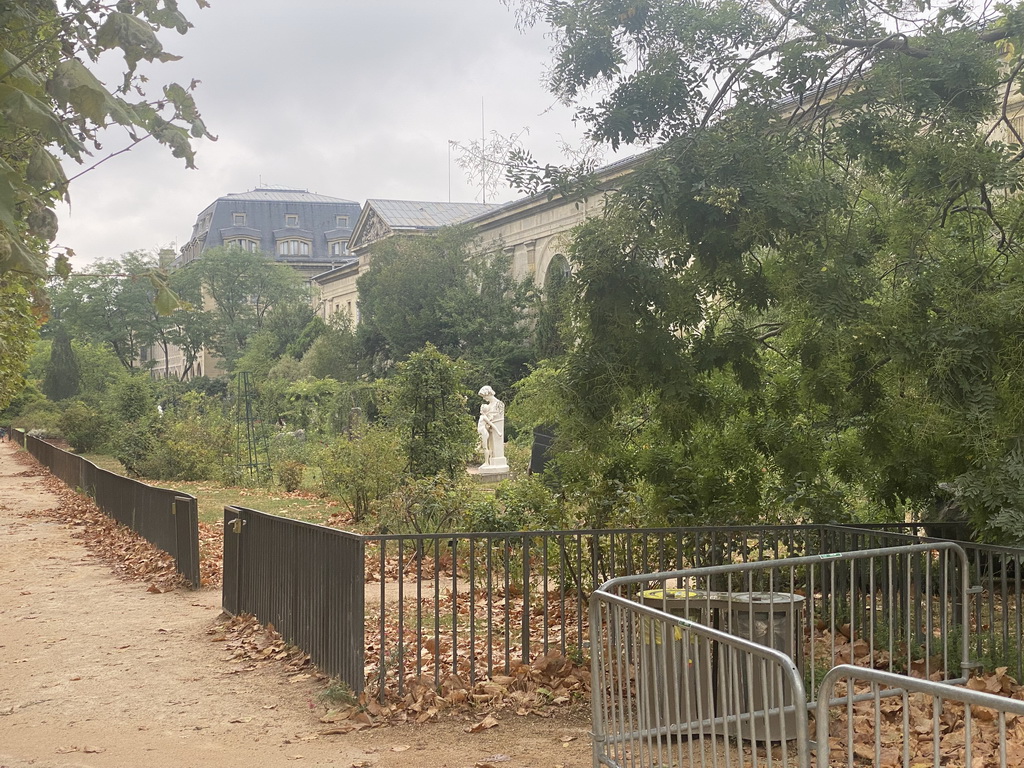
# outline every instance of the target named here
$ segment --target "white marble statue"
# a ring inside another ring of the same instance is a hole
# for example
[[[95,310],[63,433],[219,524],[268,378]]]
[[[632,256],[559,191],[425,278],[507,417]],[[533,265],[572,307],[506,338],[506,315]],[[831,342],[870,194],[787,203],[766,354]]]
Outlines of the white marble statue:
[[[480,389],[478,394],[484,399],[480,412],[478,423],[478,432],[484,460],[478,471],[482,474],[490,474],[507,473],[509,469],[504,453],[504,403],[496,397],[494,390],[489,386],[485,386]]]

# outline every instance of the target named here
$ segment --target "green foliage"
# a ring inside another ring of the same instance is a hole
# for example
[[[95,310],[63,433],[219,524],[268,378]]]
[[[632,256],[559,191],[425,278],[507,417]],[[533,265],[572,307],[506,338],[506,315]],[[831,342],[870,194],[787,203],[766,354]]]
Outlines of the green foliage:
[[[541,298],[537,305],[537,320],[534,330],[535,344],[539,357],[543,359],[557,356],[563,354],[567,348],[563,335],[566,326],[569,297],[568,265],[566,263],[563,268],[550,269]]]
[[[51,349],[51,353],[42,387],[43,392],[53,401],[59,401],[68,399],[78,395],[80,387],[81,373],[69,335],[63,326],[59,326],[55,332]]]
[[[105,403],[118,388],[119,383],[132,375],[120,365],[117,358],[108,346],[100,344],[82,343],[75,341],[71,344],[79,367],[80,377],[79,398],[95,407]]]
[[[525,363],[534,357],[529,344],[526,311],[529,305],[528,285],[511,278],[509,257],[502,254],[475,254],[472,249],[472,231],[462,228],[446,228],[429,236],[388,238],[373,247],[370,269],[359,277],[360,321],[357,331],[372,372],[381,376],[395,363],[429,343],[450,357],[463,359],[469,367],[482,372],[499,392],[523,375]]]
[[[220,402],[195,393],[185,393],[158,418],[143,420],[129,427],[129,432],[136,432],[128,444],[120,447],[121,455],[115,454],[128,468],[122,455],[128,455],[134,462],[135,472],[148,478],[163,480],[185,480],[194,481],[218,479],[224,476],[225,457],[230,456],[233,448],[231,423],[224,417]]]
[[[157,468],[159,462],[150,460],[158,446],[155,434],[155,425],[152,419],[148,418],[125,423],[119,426],[111,443],[111,453],[124,467],[129,476],[143,476]]]
[[[858,0],[840,4],[759,3],[748,0],[699,7],[683,1],[622,3],[615,0],[574,0],[552,3],[541,0],[518,0],[529,18],[542,17],[553,30],[554,60],[549,79],[551,91],[568,102],[588,103],[578,109],[593,138],[614,146],[692,136],[717,122],[733,103],[784,106],[782,120],[793,110],[806,124],[834,113],[835,99],[848,97],[885,121],[899,123],[909,116],[942,115],[942,120],[962,119],[975,123],[991,111],[992,97],[1018,74],[1011,62],[998,68],[999,58],[1020,56],[1020,28],[1016,6],[986,7],[961,3],[909,7]],[[886,141],[874,141],[873,146],[885,152]]]
[[[233,371],[252,337],[265,328],[271,335],[267,349],[279,349],[281,353],[308,323],[308,290],[303,287],[301,276],[287,265],[274,262],[260,253],[249,252],[238,248],[212,248],[181,273],[175,285],[180,285],[184,295],[209,297],[213,306],[207,315],[208,332],[206,341],[224,361],[229,371]],[[300,328],[289,330],[289,322],[297,316]],[[276,326],[270,321],[275,312],[282,320]]]
[[[491,520],[484,520],[474,517],[473,524],[474,530],[494,531],[537,530],[557,530],[573,527],[574,521],[566,519],[563,507],[553,493],[538,476],[525,476],[503,481],[495,492],[495,500],[500,511],[499,515]]]
[[[290,429],[301,429],[319,432],[327,430],[333,423],[333,416],[338,407],[338,401],[342,388],[339,382],[332,379],[322,379],[304,378],[287,385],[283,391],[285,401],[283,414]]]
[[[383,533],[415,533],[420,534],[450,532],[464,530],[467,522],[467,513],[474,503],[476,492],[465,475],[453,479],[444,473],[435,476],[414,478],[403,484],[375,505],[378,517],[378,530]]]
[[[333,317],[331,323],[312,341],[302,357],[302,362],[308,374],[316,378],[332,378],[342,382],[354,381],[358,375],[362,353],[351,320],[347,314],[339,313]]]
[[[317,457],[321,480],[325,492],[343,500],[356,522],[364,520],[379,500],[392,493],[405,479],[406,459],[402,452],[399,438],[396,433],[380,426],[361,426],[349,436],[342,435],[330,441],[319,450]]]
[[[78,400],[65,405],[58,421],[58,426],[62,435],[76,453],[98,452],[106,444],[112,433],[112,424],[104,412]]]
[[[149,277],[159,268],[156,256],[139,251],[124,254],[121,258],[92,263],[89,274],[72,274],[65,282],[52,286],[51,298],[55,317],[59,319],[60,327],[78,341],[108,345],[126,370],[133,371],[138,367],[141,349],[152,344],[166,343],[165,337],[174,320],[160,313],[155,303],[157,291]]]
[[[113,393],[113,404],[115,415],[120,420],[128,422],[151,418],[156,414],[156,405],[150,380],[144,375],[135,375],[122,380]]]
[[[301,487],[305,469],[305,465],[300,462],[287,460],[276,463],[275,469],[278,480],[286,492],[293,492],[297,490]]]
[[[552,86],[571,100],[597,84],[609,88],[594,108],[580,110],[596,138],[615,144],[661,139],[596,219],[581,225],[568,255],[573,265],[563,337],[573,344],[530,374],[511,410],[527,423],[553,425],[557,434],[555,471],[568,501],[579,505],[592,524],[630,521],[693,523],[898,517],[928,507],[940,482],[954,482],[979,532],[1002,541],[1020,530],[1022,401],[1022,292],[1020,136],[1012,134],[1023,52],[1019,9],[1007,5],[983,19],[977,7],[899,9],[901,36],[889,37],[896,8],[865,3],[831,7],[743,3],[700,8],[682,3],[571,2],[522,4],[551,21],[557,36]],[[1009,145],[997,140],[992,124],[1014,137]],[[706,87],[708,71],[718,73],[719,89]]]
[[[22,388],[27,367],[27,360],[37,335],[37,321],[33,311],[33,288],[37,282],[27,278],[2,274],[3,259],[0,257],[0,412],[8,407]]]
[[[165,62],[178,59],[164,50],[157,33],[168,28],[184,34],[191,26],[174,1],[111,4],[96,0],[61,5],[45,0],[29,0],[0,7],[0,28],[3,32],[0,53],[0,89],[3,95],[3,120],[0,124],[0,276],[13,271],[40,277],[46,273],[47,248],[57,232],[54,204],[68,197],[68,180],[59,158],[63,156],[83,164],[93,149],[100,149],[100,131],[112,125],[124,126],[132,144],[150,135],[193,168],[192,138],[211,138],[199,114],[191,94],[196,82],[186,88],[171,82],[151,99],[129,100],[144,93],[147,78],[137,71],[139,62]],[[123,80],[115,91],[102,84],[87,66],[102,56],[109,61],[111,54],[123,57]],[[66,271],[64,256],[55,267]]]
[[[427,344],[424,349],[409,356],[408,360],[400,364],[386,391],[384,415],[387,422],[399,431],[409,471],[415,477],[430,477],[440,474],[453,478],[464,474],[466,463],[472,455],[476,437],[476,430],[467,409],[467,398],[460,385],[464,378],[462,366],[437,350],[432,344]]]
[[[17,426],[34,433],[39,433],[49,436],[60,436],[59,422],[62,414],[62,409],[48,400],[36,391],[35,396],[28,398],[21,406],[17,414],[10,419]]]

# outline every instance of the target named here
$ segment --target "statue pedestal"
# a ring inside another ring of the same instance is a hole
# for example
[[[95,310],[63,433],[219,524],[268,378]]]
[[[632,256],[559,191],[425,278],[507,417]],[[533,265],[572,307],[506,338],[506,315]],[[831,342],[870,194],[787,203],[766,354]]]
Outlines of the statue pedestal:
[[[478,469],[478,474],[483,475],[508,474],[511,471],[505,457],[497,457],[494,461],[483,464]]]
[[[497,482],[506,479],[510,476],[510,468],[504,458],[505,457],[501,457],[498,464],[485,464],[478,467],[468,467],[467,472],[475,481],[488,483]]]

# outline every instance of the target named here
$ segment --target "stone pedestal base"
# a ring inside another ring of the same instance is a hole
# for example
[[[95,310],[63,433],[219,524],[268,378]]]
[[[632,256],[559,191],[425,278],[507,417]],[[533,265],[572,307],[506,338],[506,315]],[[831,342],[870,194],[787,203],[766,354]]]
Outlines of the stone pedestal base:
[[[483,475],[508,474],[510,470],[507,461],[503,456],[491,462],[481,465],[478,469],[478,474]]]
[[[467,472],[472,478],[479,482],[492,483],[501,481],[510,477],[510,469],[506,461],[503,457],[500,464],[487,464],[476,467],[468,467]]]

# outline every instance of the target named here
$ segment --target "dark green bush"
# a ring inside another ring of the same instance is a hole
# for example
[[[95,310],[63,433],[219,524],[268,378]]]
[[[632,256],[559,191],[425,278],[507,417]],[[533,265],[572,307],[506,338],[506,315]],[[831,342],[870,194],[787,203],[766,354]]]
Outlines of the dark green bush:
[[[151,461],[158,445],[155,435],[156,429],[151,419],[144,419],[134,422],[130,422],[123,424],[119,427],[111,445],[111,453],[124,467],[129,476],[142,476],[153,469],[157,462]]]
[[[276,469],[279,482],[284,487],[285,491],[290,492],[296,491],[301,485],[305,468],[305,465],[297,461],[285,460],[278,463]]]
[[[106,444],[111,434],[112,426],[110,420],[101,410],[91,407],[80,401],[74,401],[66,406],[58,421],[58,426],[64,438],[75,452],[82,453],[98,451]]]
[[[342,499],[357,522],[370,513],[373,504],[391,493],[399,486],[406,475],[406,462],[400,446],[399,438],[394,432],[378,426],[362,426],[350,437],[340,436],[321,448],[317,457],[324,492]]]

